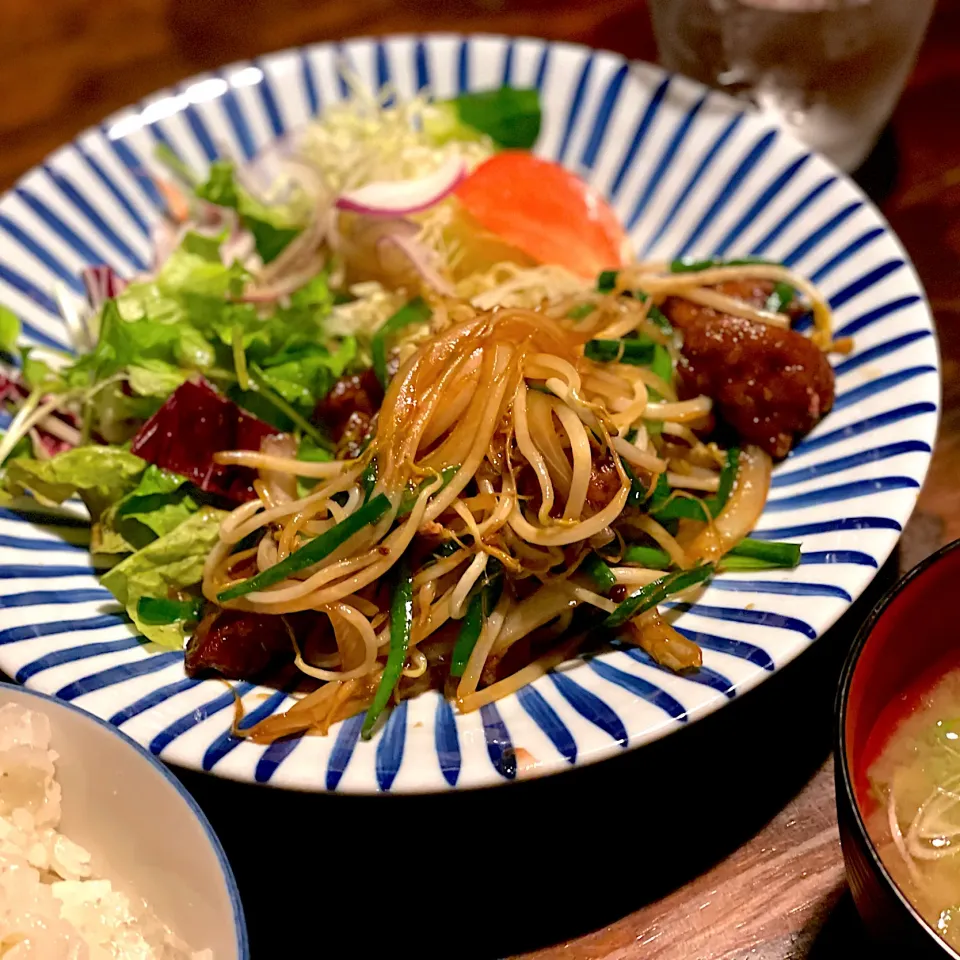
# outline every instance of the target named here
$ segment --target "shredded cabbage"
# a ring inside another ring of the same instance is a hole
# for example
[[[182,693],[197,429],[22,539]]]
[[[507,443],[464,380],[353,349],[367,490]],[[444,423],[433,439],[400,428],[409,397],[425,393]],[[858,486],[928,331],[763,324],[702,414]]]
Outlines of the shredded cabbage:
[[[552,303],[566,297],[588,292],[593,288],[591,284],[560,266],[547,264],[527,268],[507,261],[497,264],[484,273],[469,275],[457,285],[457,294],[481,309],[491,309],[496,306],[517,307],[535,309],[545,302]]]
[[[326,187],[334,194],[372,182],[419,178],[435,170],[452,154],[461,154],[470,170],[493,153],[493,143],[485,137],[473,142],[459,141],[438,145],[424,130],[423,120],[425,112],[431,109],[427,97],[420,96],[400,105],[388,105],[393,95],[389,88],[374,94],[348,75],[347,80],[353,91],[350,99],[326,109],[323,118],[304,129],[299,145],[299,153],[320,175]]]

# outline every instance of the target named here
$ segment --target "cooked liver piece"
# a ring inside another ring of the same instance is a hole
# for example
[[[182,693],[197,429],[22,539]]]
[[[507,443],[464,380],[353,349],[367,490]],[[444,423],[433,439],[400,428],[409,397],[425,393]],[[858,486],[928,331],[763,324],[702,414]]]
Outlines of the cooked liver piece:
[[[686,395],[706,394],[714,400],[718,414],[746,441],[760,446],[777,459],[787,455],[796,436],[806,434],[831,408],[834,401],[834,373],[825,355],[806,337],[792,330],[724,314],[679,298],[668,298],[662,309],[684,336],[679,371]],[[755,303],[766,293],[759,284],[749,284],[749,289],[739,290],[728,284],[721,291]]]

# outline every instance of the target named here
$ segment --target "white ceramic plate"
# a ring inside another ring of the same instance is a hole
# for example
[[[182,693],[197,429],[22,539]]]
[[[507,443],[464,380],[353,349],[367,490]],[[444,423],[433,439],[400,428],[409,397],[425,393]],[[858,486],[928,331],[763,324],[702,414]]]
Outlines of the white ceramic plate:
[[[169,762],[227,777],[304,790],[423,792],[503,783],[517,776],[516,747],[538,762],[520,775],[543,775],[598,760],[651,741],[728,703],[795,657],[827,629],[859,595],[891,552],[911,511],[928,466],[939,404],[938,357],[929,308],[908,256],[877,211],[851,181],[743,105],[656,68],[578,46],[527,39],[450,35],[361,40],[288,51],[186,81],[110,118],[57,152],[0,200],[0,300],[21,314],[28,340],[65,345],[66,335],[50,292],[59,279],[79,298],[79,270],[102,261],[129,275],[151,261],[150,228],[161,202],[148,177],[157,143],[166,143],[199,172],[221,151],[247,158],[344,95],[336,64],[341,56],[373,87],[390,81],[403,97],[428,84],[439,97],[511,83],[540,86],[546,117],[537,150],[583,175],[610,198],[644,257],[764,255],[785,262],[820,285],[834,308],[838,336],[853,335],[857,349],[838,364],[836,408],[775,472],[771,496],[756,535],[802,542],[804,562],[796,571],[720,577],[676,623],[704,648],[704,669],[684,678],[660,669],[638,650],[568,664],[511,697],[461,718],[435,693],[403,703],[372,742],[358,742],[359,718],[344,722],[325,737],[294,739],[264,748],[230,736],[233,701],[221,683],[186,679],[180,653],[152,653],[135,637],[92,571],[85,526],[35,513],[0,513],[0,668],[30,686],[61,697],[111,722]],[[286,706],[286,694],[239,683],[246,708],[257,719]]]

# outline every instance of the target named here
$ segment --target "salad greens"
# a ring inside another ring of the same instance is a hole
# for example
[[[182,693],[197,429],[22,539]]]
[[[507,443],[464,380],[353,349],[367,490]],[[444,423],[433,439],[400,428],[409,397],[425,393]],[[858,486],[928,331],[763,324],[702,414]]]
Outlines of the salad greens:
[[[495,90],[464,94],[456,98],[436,103],[425,114],[424,129],[436,143],[441,144],[453,140],[474,140],[478,134],[486,134],[498,147],[513,149],[531,149],[536,142],[541,128],[541,111],[538,91],[534,89],[520,89],[502,87]]]
[[[12,356],[16,350],[21,331],[21,324],[17,315],[7,308],[0,306],[0,351]]]
[[[291,294],[288,304],[275,306],[265,317],[257,305],[239,300],[247,277],[241,265],[221,263],[219,240],[189,232],[154,279],[132,283],[118,296],[105,302],[99,318],[99,333],[95,349],[57,371],[32,355],[26,372],[28,384],[49,393],[87,395],[91,429],[109,442],[122,442],[132,432],[128,424],[150,417],[168,395],[190,376],[199,373],[280,430],[290,429],[297,414],[309,418],[317,402],[357,356],[357,343],[350,336],[333,341],[324,334],[324,323],[334,302],[326,277],[322,272]],[[271,394],[241,386],[237,368],[238,354],[247,368],[256,363]],[[286,402],[280,406],[269,398],[274,394]]]
[[[4,478],[5,493],[15,496],[30,493],[41,503],[48,506],[58,505],[74,496],[80,496],[93,519],[98,518],[108,507],[134,489],[147,466],[143,460],[120,447],[90,445],[69,450],[49,460],[35,460],[24,456],[8,461]]]
[[[207,181],[196,188],[197,196],[211,203],[237,211],[243,226],[250,231],[255,241],[256,249],[264,263],[269,263],[276,258],[305,225],[307,211],[300,205],[289,204],[282,206],[264,204],[238,185],[234,165],[227,161],[215,161],[210,168]]]
[[[102,578],[147,638],[168,646],[181,646],[186,635],[183,622],[150,623],[137,617],[137,602],[143,597],[166,599],[169,592],[192,588],[201,580],[203,562],[216,540],[224,489],[206,493],[196,486],[209,456],[209,438],[189,430],[171,441],[198,457],[199,467],[188,477],[152,459],[153,446],[137,447],[142,457],[130,451],[130,442],[187,385],[201,376],[208,385],[206,392],[248,410],[245,423],[263,423],[248,434],[251,438],[286,430],[301,438],[302,459],[330,459],[333,445],[312,421],[315,407],[337,379],[359,363],[356,338],[328,336],[325,327],[335,300],[326,271],[319,272],[285,297],[266,304],[247,302],[243,296],[251,278],[243,265],[224,256],[227,231],[215,234],[186,231],[156,274],[125,284],[117,278],[117,295],[95,304],[87,321],[94,347],[74,359],[27,347],[20,353],[20,421],[59,398],[67,408],[83,411],[75,429],[81,444],[45,459],[37,459],[25,430],[7,454],[0,480],[0,497],[7,499],[29,493],[48,506],[79,496],[92,519],[91,551],[121,560]],[[215,164],[196,194],[208,202],[235,209],[253,236],[262,260],[272,260],[303,227],[302,212],[293,207],[265,207],[240,188],[230,164]],[[13,313],[0,308],[0,351],[14,352],[21,325]],[[211,412],[210,404],[182,412],[186,424]]]
[[[172,624],[179,621],[194,622],[199,620],[202,612],[203,602],[201,598],[180,601],[144,596],[137,601],[137,614],[140,622],[151,626]]]
[[[155,539],[169,533],[200,507],[192,495],[186,478],[151,464],[147,468],[136,488],[105,511],[95,529],[94,537],[103,538],[98,552],[117,553],[133,552]]]
[[[197,584],[201,581],[205,560],[218,541],[220,523],[227,512],[207,506],[190,516],[172,530],[123,560],[103,575],[102,582],[126,608],[135,625],[147,638],[165,647],[181,649],[187,636],[183,621],[164,624],[148,623],[140,620],[137,604],[142,597],[164,598]]]

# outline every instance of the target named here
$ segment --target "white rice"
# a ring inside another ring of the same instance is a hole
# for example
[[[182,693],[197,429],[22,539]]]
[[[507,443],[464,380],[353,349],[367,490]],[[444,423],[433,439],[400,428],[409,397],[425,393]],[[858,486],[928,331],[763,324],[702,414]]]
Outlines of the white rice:
[[[155,917],[144,902],[136,903],[112,887],[110,880],[92,876],[90,853],[57,831],[61,816],[61,788],[55,777],[56,753],[50,749],[51,731],[48,717],[10,702],[0,708],[0,956],[5,960],[213,960],[210,951],[194,953]]]

